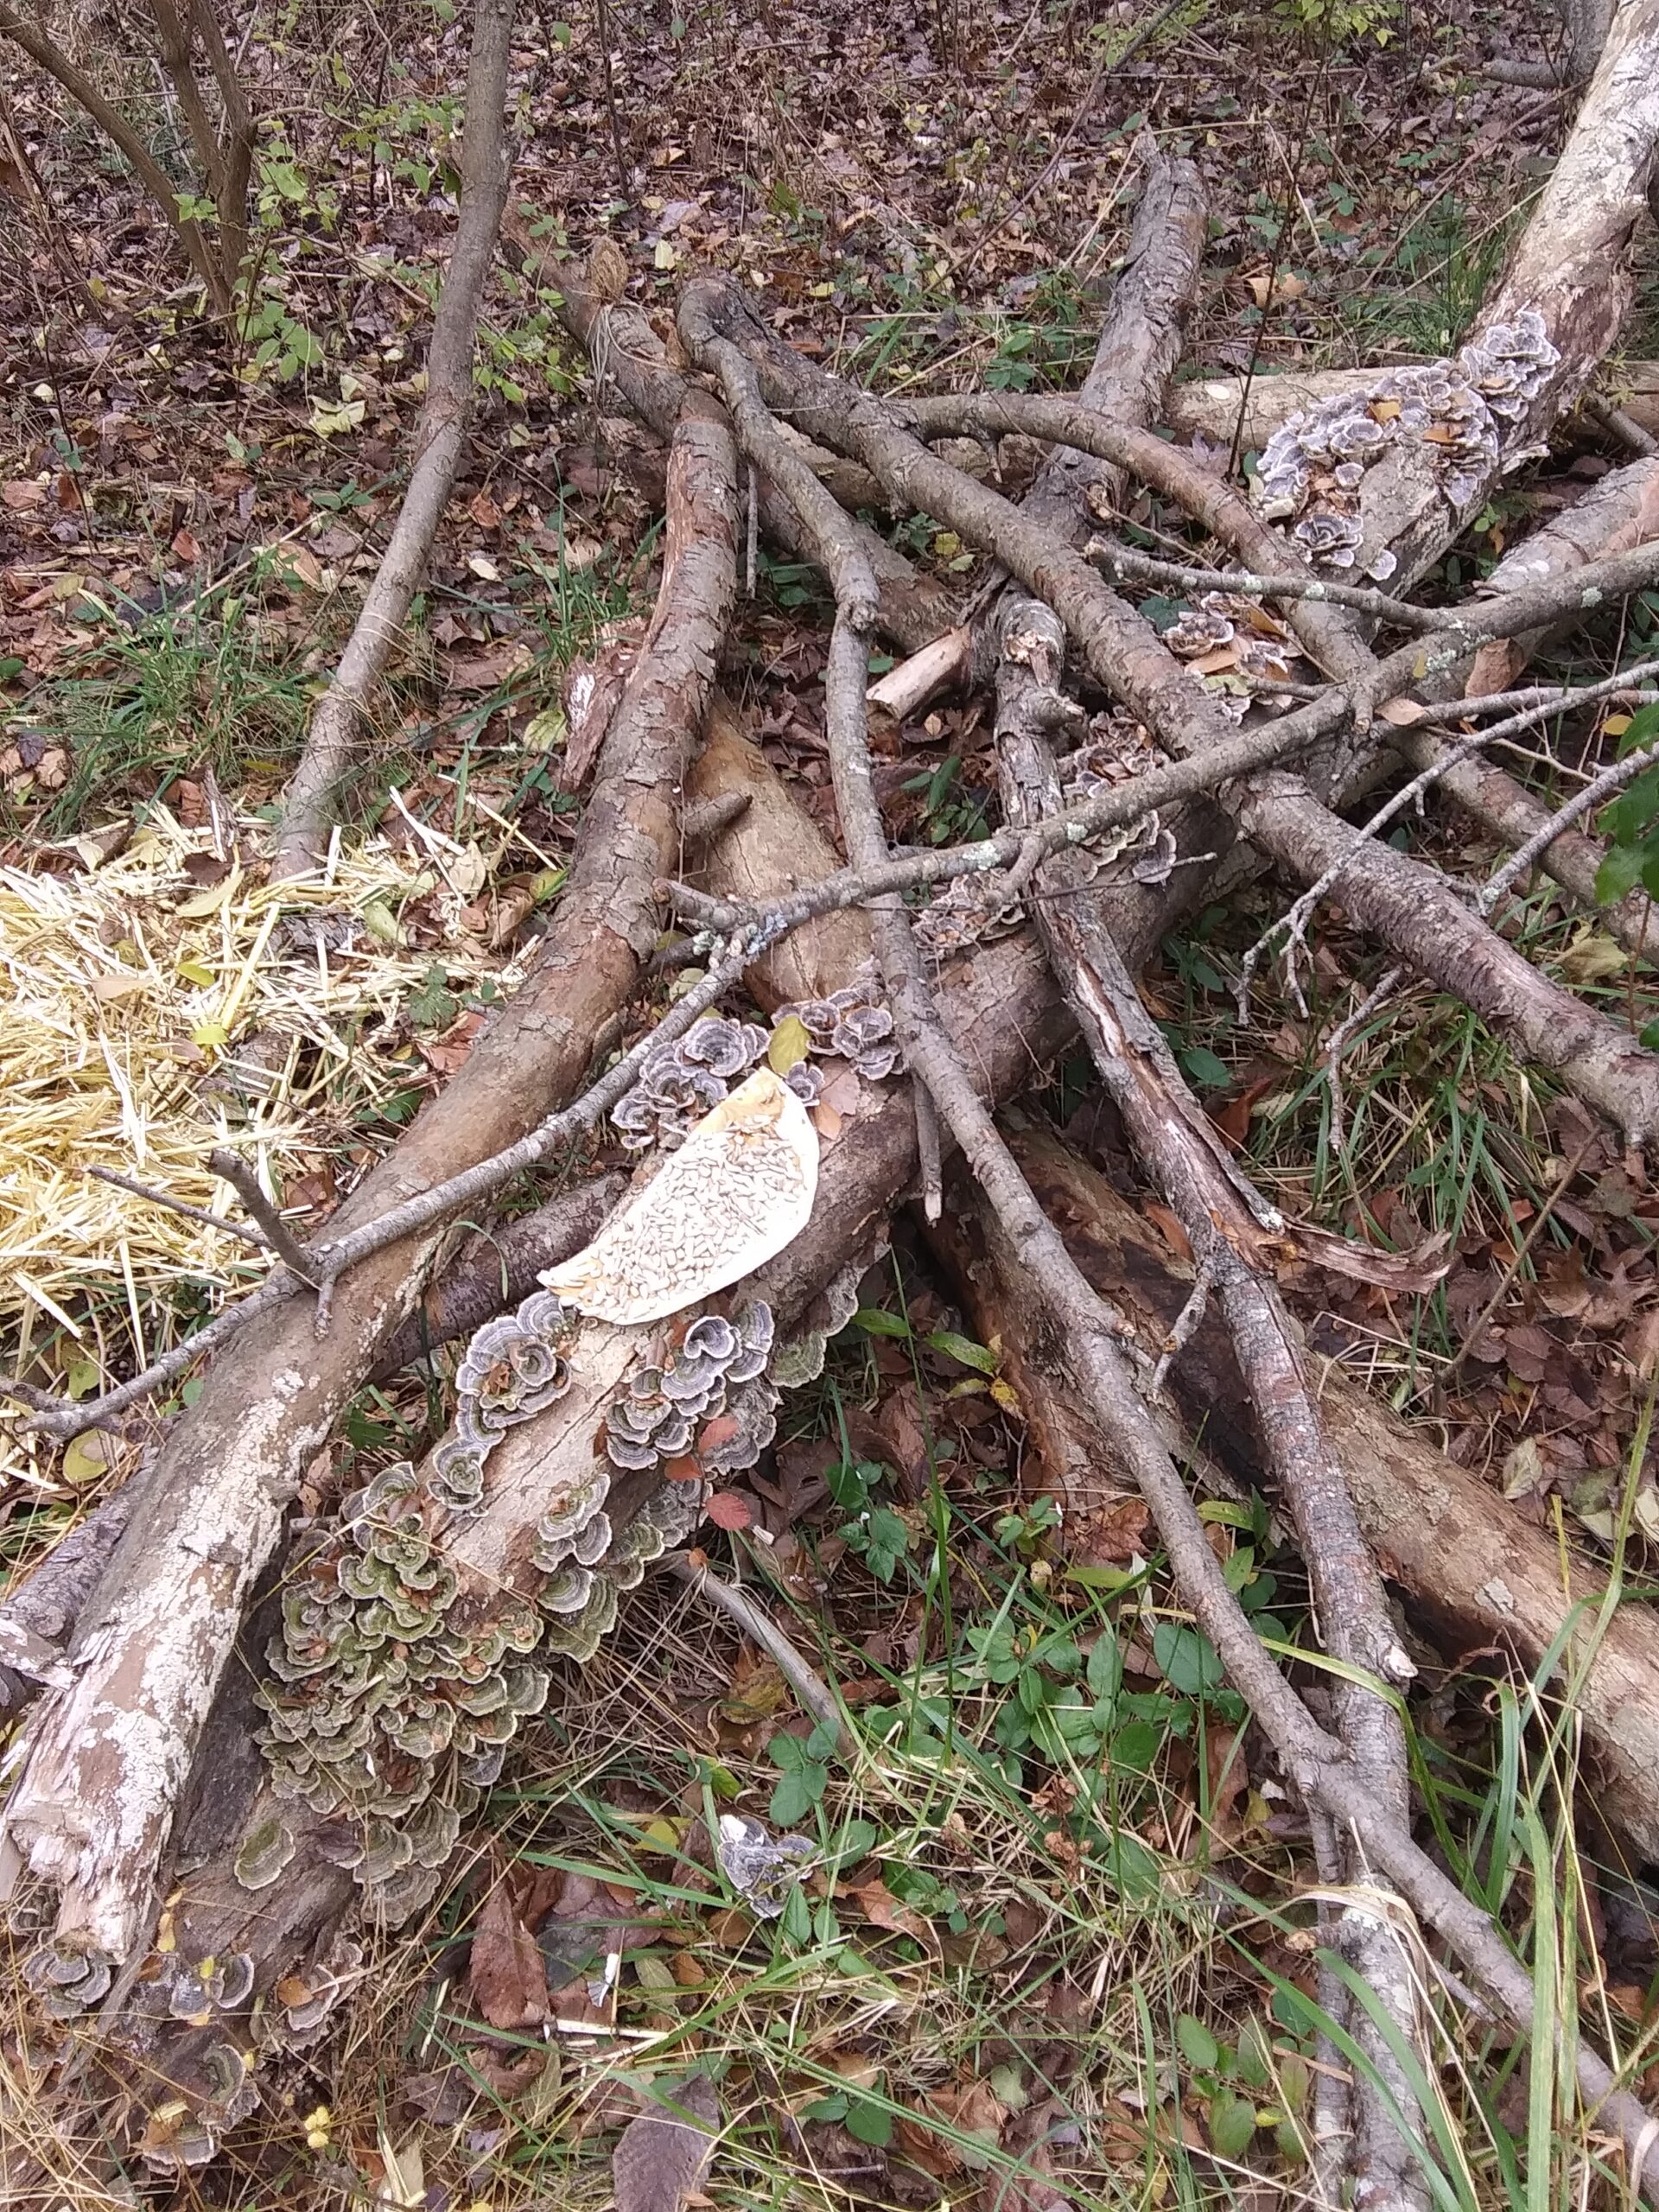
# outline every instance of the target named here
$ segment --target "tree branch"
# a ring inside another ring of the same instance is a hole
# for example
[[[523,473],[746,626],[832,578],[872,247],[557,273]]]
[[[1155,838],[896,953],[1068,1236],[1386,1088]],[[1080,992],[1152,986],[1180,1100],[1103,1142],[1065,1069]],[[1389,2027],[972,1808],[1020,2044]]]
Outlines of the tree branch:
[[[480,306],[500,226],[506,191],[505,111],[514,0],[477,0],[467,90],[462,146],[462,185],[454,245],[438,301],[428,364],[428,391],[415,431],[415,462],[391,538],[329,685],[315,708],[299,763],[290,781],[271,861],[277,881],[304,874],[318,865],[353,753],[357,728],[420,582],[457,473],[472,396],[473,359]]]

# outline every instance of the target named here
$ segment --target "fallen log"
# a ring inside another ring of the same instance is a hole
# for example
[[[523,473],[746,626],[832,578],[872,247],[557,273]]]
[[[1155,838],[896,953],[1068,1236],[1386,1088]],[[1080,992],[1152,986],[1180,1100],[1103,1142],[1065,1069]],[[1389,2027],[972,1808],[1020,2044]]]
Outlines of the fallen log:
[[[257,2049],[267,2066],[309,2044],[349,1988],[361,1955],[360,1917],[398,1918],[436,1887],[460,1830],[427,1798],[394,1824],[421,1834],[425,1858],[418,1867],[363,1866],[362,1835],[387,1859],[396,1853],[378,1815],[365,1822],[277,1794],[270,1774],[245,1751],[260,1717],[249,1702],[274,1618],[269,1604],[247,1632],[245,1664],[228,1677],[210,1729],[217,1757],[211,1786],[199,1786],[178,1839],[177,1865],[186,1878],[173,1905],[168,1959],[125,1992],[122,2012],[99,2024],[108,2064],[140,2108],[136,2123],[150,2163],[166,2171],[196,2163],[247,2108],[245,2054]],[[550,1577],[534,1565],[535,1535],[553,1501],[591,1481],[597,1426],[658,1332],[584,1320],[567,1349],[570,1386],[542,1412],[508,1428],[491,1453],[480,1509],[445,1526],[442,1556],[459,1583],[449,1618],[463,1618],[474,1649],[533,1605]],[[780,1332],[810,1328],[824,1289],[880,1245],[893,1207],[915,1170],[915,1117],[902,1082],[867,1084],[859,1112],[825,1153],[809,1228],[744,1288],[768,1304]],[[948,1001],[957,1032],[988,1088],[1007,1096],[1063,1037],[1065,1020],[1031,946],[1009,940],[956,967]],[[717,763],[698,779],[706,797],[732,768],[751,804],[724,832],[708,863],[711,881],[752,880],[776,854],[798,875],[830,868],[835,857],[725,714],[716,715]],[[864,957],[862,918],[840,914],[764,955],[750,978],[761,1005],[776,1005],[804,978],[820,993]],[[238,1961],[226,1997],[181,2018],[175,1999],[203,1959]],[[665,1488],[658,1477],[620,1479],[607,1503],[620,1550],[636,1515]],[[325,1533],[299,1531],[282,1580],[291,1589]],[[571,1649],[549,1632],[534,1649]],[[422,1483],[432,1481],[435,1454],[422,1468]]]
[[[1231,451],[1236,435],[1240,452],[1259,451],[1290,417],[1331,398],[1362,395],[1374,389],[1378,371],[1373,366],[1306,372],[1264,368],[1249,378],[1196,376],[1172,385],[1165,411],[1165,423],[1181,442],[1198,442],[1224,455]],[[1605,373],[1605,384],[1617,395],[1619,409],[1647,435],[1659,435],[1659,360],[1624,360]]]
[[[394,1333],[365,1381],[385,1382],[530,1294],[541,1271],[571,1255],[589,1241],[626,1187],[621,1178],[597,1178],[493,1231],[475,1231],[449,1261],[440,1260],[418,1307]],[[66,1687],[73,1677],[62,1661],[77,1620],[129,1521],[143,1484],[135,1477],[111,1493],[55,1544],[39,1566],[13,1577],[0,1598],[0,1713],[16,1710],[39,1694],[42,1686]]]
[[[1602,1620],[1605,1583],[1591,1567],[1573,1561],[1564,1574],[1559,1545],[1494,1489],[1328,1362],[1321,1376],[1320,1406],[1349,1478],[1363,1529],[1389,1577],[1435,1643],[1453,1655],[1498,1650],[1530,1676],[1547,1652],[1560,1651],[1554,1694],[1569,1695],[1588,1740],[1595,1807],[1640,1861],[1659,1861],[1659,1623],[1651,1608],[1630,1600]],[[1003,1372],[1020,1398],[1032,1448],[1024,1478],[1033,1496],[1052,1495],[1064,1508],[1066,1545],[1086,1554],[1090,1532],[1131,1488],[1080,1404],[1057,1346],[1025,1293],[1023,1272],[965,1174],[956,1173],[945,1221],[929,1238],[948,1264],[982,1341],[1000,1338]],[[1150,1366],[1191,1296],[1193,1271],[1105,1177],[1045,1128],[1028,1124],[1010,1138],[1020,1166],[1088,1280],[1123,1319]],[[1169,1372],[1168,1391],[1179,1420],[1168,1433],[1179,1455],[1191,1447],[1246,1488],[1263,1486],[1266,1455],[1224,1325],[1211,1315],[1201,1319]]]
[[[76,1634],[74,1688],[47,1694],[29,1720],[26,1756],[5,1812],[10,1850],[60,1890],[56,1942],[92,1961],[128,1960],[149,1923],[156,1875],[181,1789],[245,1608],[275,1546],[298,1478],[416,1299],[439,1238],[436,1226],[363,1262],[338,1286],[326,1335],[314,1335],[315,1298],[301,1293],[248,1325],[168,1438]],[[340,1211],[341,1228],[362,1223],[523,1134],[579,1085],[597,1032],[625,1001],[656,940],[655,883],[677,854],[677,792],[727,620],[735,582],[735,504],[730,441],[719,424],[690,418],[677,432],[664,580],[652,627],[607,739],[567,888],[531,976],[457,1074]]]
[[[510,212],[503,232],[521,269],[556,294],[560,321],[588,353],[600,391],[612,389],[631,413],[666,441],[694,394],[704,410],[718,406],[669,362],[665,347],[642,313],[624,300],[606,302],[562,264],[549,263],[519,219]],[[882,631],[906,651],[917,651],[950,629],[957,618],[950,596],[875,532],[855,522],[851,528],[876,575],[880,594],[878,617]],[[811,556],[796,511],[763,475],[756,485],[759,526],[766,537],[798,559]],[[850,484],[830,474],[831,481],[853,505],[869,504],[871,481],[862,471]]]

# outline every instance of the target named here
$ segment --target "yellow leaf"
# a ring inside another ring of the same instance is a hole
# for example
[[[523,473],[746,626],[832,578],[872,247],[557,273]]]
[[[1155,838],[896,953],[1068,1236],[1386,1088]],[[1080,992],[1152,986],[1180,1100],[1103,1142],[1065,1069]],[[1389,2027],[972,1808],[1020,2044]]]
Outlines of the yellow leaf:
[[[653,260],[655,268],[660,270],[671,270],[677,266],[678,257],[673,244],[668,238],[659,238],[654,249]]]
[[[1605,980],[1624,970],[1629,963],[1625,950],[1607,933],[1590,929],[1562,955],[1559,966],[1572,982],[1583,983]]]
[[[402,941],[400,926],[390,909],[378,899],[369,899],[361,908],[361,917],[365,928],[380,942],[391,947],[397,947]]]
[[[832,283],[825,282],[807,287],[809,296],[819,299],[832,297],[836,288]]]
[[[241,871],[238,865],[220,882],[184,901],[175,911],[181,918],[200,918],[217,913],[226,907],[238,887]]]
[[[940,558],[948,560],[956,556],[962,550],[962,541],[957,533],[949,530],[937,532],[932,542],[933,551]]]
[[[648,1821],[641,1830],[639,1840],[640,1847],[665,1855],[677,1855],[683,1844],[686,1821],[660,1815]]]
[[[772,1033],[767,1052],[768,1064],[774,1073],[783,1076],[807,1058],[810,1046],[810,1035],[804,1022],[797,1015],[789,1015],[779,1023]]]
[[[1306,289],[1305,281],[1289,272],[1282,271],[1274,275],[1250,276],[1246,279],[1258,308],[1264,309],[1271,304],[1292,302],[1302,296]]]
[[[365,416],[365,404],[361,398],[344,400],[340,404],[331,404],[320,398],[313,401],[308,426],[321,439],[360,427]]]
[[[1623,736],[1629,729],[1632,718],[1630,715],[1617,714],[1606,716],[1601,727],[1605,734],[1615,737]]]
[[[193,984],[204,988],[210,986],[216,981],[215,971],[205,963],[194,958],[181,957],[176,963],[176,970],[181,978]]]
[[[1012,1386],[1001,1376],[991,1378],[989,1384],[990,1394],[996,1403],[1006,1411],[1017,1414],[1020,1410],[1018,1396]]]
[[[107,1440],[100,1431],[89,1431],[73,1438],[66,1448],[60,1471],[63,1480],[73,1485],[84,1485],[96,1481],[106,1472],[108,1463],[106,1457]]]
[[[228,1032],[223,1025],[215,1021],[209,1021],[200,1025],[191,1031],[191,1041],[202,1050],[223,1048],[228,1043]]]
[[[546,750],[563,741],[565,732],[565,717],[562,707],[551,706],[537,714],[525,727],[522,741],[526,749]]]

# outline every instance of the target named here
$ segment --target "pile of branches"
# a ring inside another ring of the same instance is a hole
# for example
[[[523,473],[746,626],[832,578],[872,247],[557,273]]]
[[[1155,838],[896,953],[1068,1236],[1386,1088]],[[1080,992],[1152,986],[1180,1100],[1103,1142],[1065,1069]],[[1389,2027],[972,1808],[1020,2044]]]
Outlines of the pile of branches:
[[[1414,1840],[1400,1704],[1411,1675],[1376,1561],[1446,1617],[1535,1658],[1572,1648],[1575,1590],[1488,1491],[1378,1409],[1316,1388],[1277,1271],[1300,1255],[1409,1291],[1434,1280],[1433,1253],[1394,1259],[1298,1225],[1254,1191],[1183,1081],[1134,977],[1182,908],[1263,867],[1297,884],[1287,957],[1327,892],[1405,974],[1446,991],[1635,1146],[1659,1136],[1659,1057],[1533,967],[1494,925],[1505,891],[1536,868],[1584,902],[1600,856],[1576,823],[1610,785],[1601,779],[1556,816],[1491,762],[1490,745],[1607,692],[1514,688],[1540,641],[1659,577],[1647,527],[1659,464],[1641,457],[1503,563],[1477,597],[1431,609],[1408,596],[1495,484],[1542,447],[1618,335],[1659,137],[1659,0],[1625,0],[1553,178],[1458,361],[1355,380],[1281,425],[1263,455],[1264,503],[1158,432],[1206,232],[1196,172],[1146,151],[1135,227],[1087,382],[1073,398],[971,393],[893,404],[782,344],[729,280],[686,283],[671,351],[598,265],[585,283],[508,219],[513,260],[558,293],[606,404],[631,410],[668,446],[667,550],[658,603],[601,740],[567,888],[528,979],[454,1077],[319,1239],[301,1246],[254,1187],[243,1195],[276,1265],[263,1288],[144,1374],[75,1408],[13,1383],[39,1430],[65,1439],[210,1361],[150,1464],[0,1607],[0,1652],[22,1723],[4,1832],[14,1940],[44,2016],[75,2023],[78,2094],[103,2099],[154,2167],[198,2164],[350,1994],[362,1961],[363,1850],[340,1808],[275,1798],[248,1688],[316,1535],[297,1516],[302,1478],[364,1382],[524,1296],[539,1269],[587,1240],[618,1190],[612,1182],[521,1220],[486,1270],[454,1267],[450,1225],[601,1121],[668,1046],[734,994],[767,1008],[824,998],[873,955],[904,1057],[827,1149],[808,1229],[740,1291],[793,1336],[828,1328],[906,1196],[998,1324],[1046,1475],[1079,1522],[1127,1482],[1146,1500],[1183,1602],[1218,1652],[1311,1821],[1330,1955],[1320,2002],[1368,2063],[1324,2069],[1313,2146],[1321,2188],[1368,2204],[1426,2204],[1425,2128],[1401,2054],[1421,2046],[1425,1984],[1527,2037],[1537,2017],[1532,1983],[1502,1929]],[[506,5],[482,0],[475,29],[461,225],[409,503],[301,772],[276,852],[289,875],[314,861],[361,705],[414,588],[455,467],[480,291],[501,219]],[[499,1439],[474,1509],[438,1529],[445,1569],[475,1638],[538,1598],[547,1503],[589,1480],[607,1408],[645,1355],[639,1331],[587,1328],[562,1391]],[[713,690],[738,591],[745,524],[823,575],[836,607],[824,669],[825,732],[844,854],[833,854]],[[1135,1234],[1075,1164],[1007,1141],[994,1112],[1078,1036],[1195,1263],[1172,1300],[1109,1299],[1085,1275],[1042,1198],[1123,1245]],[[1181,1475],[1190,1426],[1224,1369],[1245,1452],[1296,1528],[1335,1685],[1315,1710],[1274,1662],[1228,1586]],[[871,715],[909,712],[947,681],[991,688],[1003,827],[976,843],[894,856],[872,775]],[[1586,1660],[1583,1714],[1617,1818],[1645,1853],[1659,1842],[1659,1638],[1621,1617]],[[1139,581],[1281,613],[1317,682],[1268,684],[1236,717],[1115,586]],[[1428,785],[1511,848],[1481,899],[1376,833]],[[1585,2031],[1571,2040],[1580,2092],[1634,2188],[1659,2202],[1659,2129]],[[987,556],[995,582],[963,611],[858,518],[859,509],[925,513]],[[1175,505],[1221,549],[1214,568],[1166,569],[1111,535],[1137,485]],[[648,988],[665,909],[685,924],[705,976],[593,1082]],[[1020,503],[957,462],[961,440],[1046,455]],[[1084,721],[1069,677],[1118,702],[1115,757],[1068,758]],[[612,1491],[612,1529],[652,1512],[651,1478]],[[1633,954],[1653,950],[1641,901],[1606,918]],[[1341,811],[1386,779],[1395,796],[1357,829]],[[909,656],[870,690],[878,636]],[[451,1827],[423,1864],[441,1880],[456,1841]],[[1272,391],[1238,397],[1261,437]]]

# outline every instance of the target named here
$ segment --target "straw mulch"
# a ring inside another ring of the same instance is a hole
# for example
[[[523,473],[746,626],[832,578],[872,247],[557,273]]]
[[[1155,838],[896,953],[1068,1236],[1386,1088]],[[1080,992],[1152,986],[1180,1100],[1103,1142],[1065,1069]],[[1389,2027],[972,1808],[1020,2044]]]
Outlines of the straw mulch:
[[[346,1182],[397,1131],[386,1116],[454,1062],[475,1015],[451,1027],[449,1052],[433,1047],[431,969],[458,1000],[488,976],[503,991],[517,980],[512,963],[476,934],[479,857],[445,840],[405,853],[377,838],[338,855],[324,883],[271,887],[237,860],[216,883],[209,839],[160,809],[107,861],[93,840],[45,855],[34,872],[0,868],[0,1363],[39,1387],[86,1396],[134,1372],[263,1276],[270,1262],[248,1244],[87,1175],[102,1166],[221,1214],[236,1203],[206,1166],[212,1148],[226,1144],[256,1164],[266,1188],[292,1206],[296,1183]],[[24,1437],[0,1434],[0,1489],[93,1479],[112,1451],[107,1440],[82,1440],[61,1465]],[[251,1104],[215,1072],[252,1034],[274,1029],[291,1045],[268,1096]]]

